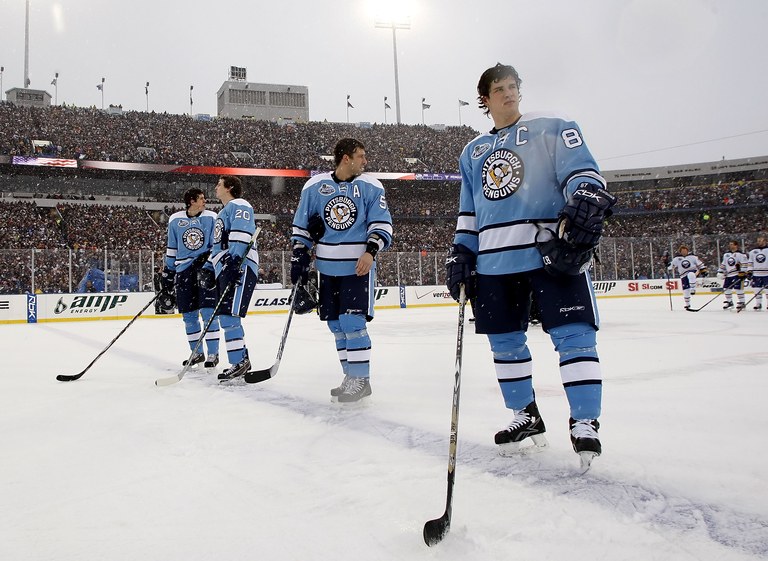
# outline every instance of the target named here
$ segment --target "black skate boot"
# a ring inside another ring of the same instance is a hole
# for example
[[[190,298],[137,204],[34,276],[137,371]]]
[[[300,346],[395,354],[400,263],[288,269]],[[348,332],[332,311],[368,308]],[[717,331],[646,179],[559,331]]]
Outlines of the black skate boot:
[[[593,459],[601,454],[601,445],[598,434],[599,422],[595,419],[578,419],[569,418],[570,437],[574,451],[580,456],[582,472],[586,472],[589,468]]]
[[[184,360],[182,364],[184,366],[188,365],[193,366],[205,361],[205,357],[204,353],[197,352],[192,355],[191,359]]]
[[[724,305],[723,304],[723,309],[726,310],[732,308],[734,306],[732,301],[726,301]]]
[[[251,369],[251,365],[247,354],[241,361],[225,370],[218,375],[218,379],[221,381],[227,381],[242,376]]]
[[[350,403],[357,402],[366,397],[370,396],[372,392],[369,379],[368,377],[350,377],[342,392],[338,396],[338,403]]]
[[[515,416],[507,428],[501,431],[497,432],[494,438],[496,444],[499,445],[499,454],[503,456],[512,455],[520,451],[520,443],[530,437],[536,447],[541,448],[547,447],[548,443],[544,434],[546,430],[543,420],[540,416],[536,402],[534,401],[522,410],[514,410]]]
[[[738,302],[736,306],[736,310],[739,311],[741,311],[745,309],[746,305],[744,302]]]
[[[350,377],[346,374],[340,385],[330,390],[331,401],[335,402],[338,401],[338,397],[343,393],[346,387],[349,382]]]
[[[757,303],[753,308],[754,310],[758,310],[758,311],[762,309],[762,305],[761,303]]]
[[[205,369],[206,368],[213,368],[217,366],[219,362],[219,355],[215,353],[211,353],[210,355],[209,353],[204,364]]]

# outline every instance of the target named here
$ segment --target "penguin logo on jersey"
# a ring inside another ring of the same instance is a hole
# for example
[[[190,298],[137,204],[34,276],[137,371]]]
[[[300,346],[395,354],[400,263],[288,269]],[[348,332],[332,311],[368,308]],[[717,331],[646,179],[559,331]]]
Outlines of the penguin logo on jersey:
[[[324,218],[329,227],[335,230],[339,231],[348,229],[353,226],[356,220],[358,212],[355,204],[353,200],[345,196],[337,196],[330,200],[324,207]]]
[[[196,250],[202,247],[204,242],[204,235],[203,231],[199,228],[194,227],[188,229],[183,233],[182,237],[182,241],[185,247],[190,250]]]
[[[224,227],[222,219],[217,219],[214,229],[213,240],[214,243],[221,243],[222,238],[222,234]]]
[[[522,160],[514,151],[505,148],[494,151],[485,161],[482,168],[483,182],[483,194],[487,200],[499,200],[507,198],[516,192],[524,180],[524,166]]]

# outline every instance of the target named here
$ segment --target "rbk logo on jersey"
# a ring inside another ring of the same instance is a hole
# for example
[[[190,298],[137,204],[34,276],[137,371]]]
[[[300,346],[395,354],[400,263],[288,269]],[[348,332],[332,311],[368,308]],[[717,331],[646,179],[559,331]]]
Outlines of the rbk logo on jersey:
[[[348,229],[355,223],[358,212],[355,204],[353,200],[345,196],[337,196],[330,200],[326,205],[324,209],[324,218],[326,223],[331,228],[338,231]]]
[[[499,200],[507,198],[515,193],[523,182],[524,178],[524,167],[522,159],[514,152],[505,148],[494,151],[485,161],[482,168],[483,182],[483,194],[487,200]]]

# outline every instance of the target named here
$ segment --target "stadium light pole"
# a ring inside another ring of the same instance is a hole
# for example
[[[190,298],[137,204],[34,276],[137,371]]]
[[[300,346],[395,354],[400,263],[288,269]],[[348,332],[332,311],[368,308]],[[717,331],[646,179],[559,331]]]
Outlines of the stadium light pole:
[[[393,45],[394,67],[395,90],[396,118],[397,124],[401,124],[399,80],[396,33],[397,29],[401,29],[410,30],[410,18],[407,16],[402,16],[399,18],[393,17],[377,17],[375,20],[375,28],[384,28],[392,30]]]

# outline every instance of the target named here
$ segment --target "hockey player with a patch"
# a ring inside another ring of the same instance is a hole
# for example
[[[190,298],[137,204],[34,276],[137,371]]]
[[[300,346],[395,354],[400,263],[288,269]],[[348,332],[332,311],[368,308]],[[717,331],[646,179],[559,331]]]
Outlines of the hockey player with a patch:
[[[736,309],[743,309],[745,305],[744,280],[746,279],[748,266],[748,258],[739,248],[739,242],[732,239],[729,243],[729,250],[723,254],[723,258],[718,270],[718,276],[723,277],[723,286],[725,298],[725,303],[722,309],[728,309],[733,308],[733,293],[736,292],[737,298],[737,304]]]
[[[705,269],[703,262],[695,255],[689,254],[689,248],[685,245],[681,245],[679,249],[680,254],[673,259],[670,265],[670,269],[679,276],[682,284],[685,306],[686,309],[690,309],[690,297],[696,292],[696,279]]]

